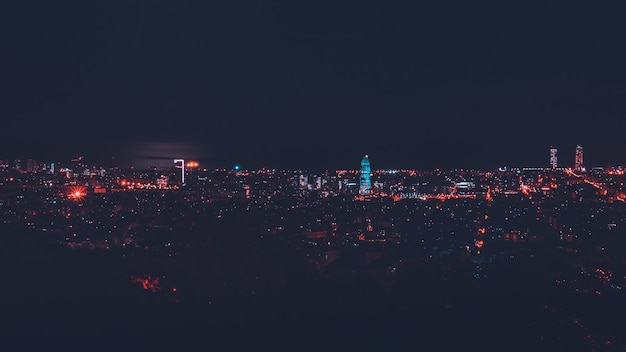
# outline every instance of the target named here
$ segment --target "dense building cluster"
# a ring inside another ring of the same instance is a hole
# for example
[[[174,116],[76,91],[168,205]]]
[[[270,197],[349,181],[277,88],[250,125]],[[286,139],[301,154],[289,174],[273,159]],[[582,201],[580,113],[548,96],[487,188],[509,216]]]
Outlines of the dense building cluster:
[[[324,297],[328,308],[319,307],[313,302],[303,302],[293,311],[340,310],[404,311],[403,304],[413,307],[433,306],[443,312],[463,314],[467,300],[488,297],[505,300],[536,299],[534,324],[552,324],[550,329],[528,337],[530,345],[567,346],[574,341],[590,348],[626,345],[624,337],[605,327],[606,322],[591,312],[599,300],[622,301],[626,279],[625,242],[626,214],[624,175],[621,167],[593,168],[587,171],[558,168],[555,161],[549,168],[518,168],[491,170],[371,170],[366,156],[361,164],[368,169],[324,171],[258,169],[206,169],[193,162],[166,170],[127,170],[89,166],[83,158],[76,158],[68,165],[38,165],[31,161],[26,169],[4,162],[0,175],[0,220],[4,228],[25,229],[46,241],[88,253],[101,252],[125,264],[120,274],[131,285],[176,302],[216,305],[243,302],[285,301],[285,296]],[[349,298],[337,293],[350,292]],[[393,300],[397,305],[380,302]]]

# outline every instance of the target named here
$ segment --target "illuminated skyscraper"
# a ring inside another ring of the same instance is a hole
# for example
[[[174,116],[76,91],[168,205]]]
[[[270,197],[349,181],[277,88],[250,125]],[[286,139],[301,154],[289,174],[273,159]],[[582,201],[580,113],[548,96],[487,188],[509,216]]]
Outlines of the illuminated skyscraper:
[[[553,171],[554,170],[557,168],[557,150],[555,147],[551,147],[550,150],[550,165]]]
[[[584,172],[583,159],[583,147],[579,145],[576,146],[575,155],[575,164],[574,171],[580,172]]]
[[[360,178],[360,182],[359,195],[366,195],[370,194],[371,184],[371,172],[370,163],[367,154],[362,159],[361,163]]]

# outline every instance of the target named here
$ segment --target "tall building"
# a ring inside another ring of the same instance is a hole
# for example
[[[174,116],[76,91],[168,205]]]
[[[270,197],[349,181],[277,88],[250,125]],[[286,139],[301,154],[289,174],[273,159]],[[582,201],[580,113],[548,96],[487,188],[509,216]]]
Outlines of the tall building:
[[[550,165],[553,171],[554,170],[557,168],[557,148],[553,147],[551,147],[550,150]]]
[[[38,170],[38,165],[36,161],[36,160],[29,158],[26,161],[26,172],[30,173],[37,172]]]
[[[369,160],[366,154],[362,159],[361,163],[360,178],[360,182],[359,195],[366,195],[370,194],[371,186],[371,169]]]
[[[574,171],[580,172],[584,172],[583,159],[583,147],[579,145],[577,145],[575,151],[575,164]]]

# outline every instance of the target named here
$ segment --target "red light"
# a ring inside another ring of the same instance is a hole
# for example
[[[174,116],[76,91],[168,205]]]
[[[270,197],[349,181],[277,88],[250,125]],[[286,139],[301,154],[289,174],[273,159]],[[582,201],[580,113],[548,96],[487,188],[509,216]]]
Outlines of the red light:
[[[75,186],[70,189],[68,196],[68,197],[76,201],[81,201],[84,197],[86,195],[85,188],[81,186]]]
[[[141,277],[131,278],[131,281],[134,283],[140,284],[144,290],[149,290],[147,291],[155,292],[159,290],[160,288],[159,283],[159,279],[157,278],[152,279],[149,275],[145,275],[147,276]]]

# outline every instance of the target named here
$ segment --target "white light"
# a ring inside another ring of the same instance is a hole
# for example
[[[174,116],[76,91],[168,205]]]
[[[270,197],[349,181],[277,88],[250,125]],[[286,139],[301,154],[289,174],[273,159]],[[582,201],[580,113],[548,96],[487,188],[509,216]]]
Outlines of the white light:
[[[185,160],[183,159],[174,159],[174,163],[176,163],[180,162],[181,164],[182,185],[183,184],[185,184]]]

